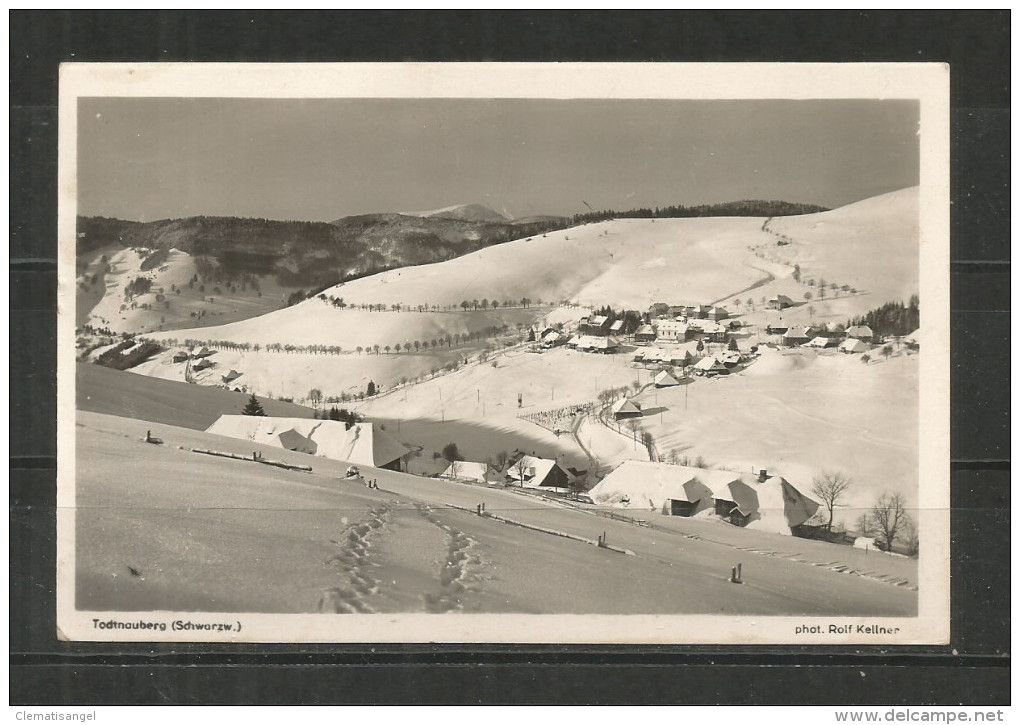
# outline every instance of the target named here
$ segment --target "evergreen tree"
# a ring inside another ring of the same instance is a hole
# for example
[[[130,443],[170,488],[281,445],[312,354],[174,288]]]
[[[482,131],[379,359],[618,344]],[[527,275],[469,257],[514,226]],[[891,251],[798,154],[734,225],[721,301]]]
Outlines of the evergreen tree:
[[[242,415],[253,416],[264,416],[266,415],[259,401],[253,393],[242,411]]]

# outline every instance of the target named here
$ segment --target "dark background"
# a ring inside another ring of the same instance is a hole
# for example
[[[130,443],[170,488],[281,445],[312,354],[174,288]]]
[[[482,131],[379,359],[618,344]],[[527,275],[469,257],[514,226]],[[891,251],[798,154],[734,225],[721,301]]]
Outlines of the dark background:
[[[10,704],[214,703],[442,703],[1009,704],[1009,570],[1009,12],[416,12],[131,12],[10,11]],[[839,648],[771,647],[619,647],[183,645],[68,644],[55,638],[56,203],[58,63],[68,61],[623,61],[947,62],[952,68],[952,150],[952,643],[946,647]]]

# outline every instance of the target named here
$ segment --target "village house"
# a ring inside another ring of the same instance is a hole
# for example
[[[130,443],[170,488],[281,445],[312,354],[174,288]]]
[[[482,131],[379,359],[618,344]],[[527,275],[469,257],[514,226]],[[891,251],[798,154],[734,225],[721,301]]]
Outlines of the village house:
[[[802,328],[789,328],[783,335],[783,343],[790,347],[799,346],[805,344],[810,339],[809,335],[809,331]]]
[[[610,325],[609,318],[604,315],[592,315],[587,318],[583,318],[579,324],[578,330],[582,335],[603,336],[608,334]]]
[[[602,337],[587,335],[579,335],[571,338],[566,344],[580,351],[607,354],[613,354],[619,349],[619,342],[613,338],[609,337]]]
[[[614,322],[610,325],[609,333],[617,335],[622,333],[624,323],[623,319],[619,319]]]
[[[822,349],[823,348],[835,347],[838,343],[838,342],[829,337],[817,336],[804,345],[807,347],[818,348]]]
[[[713,511],[713,496],[710,481],[715,472],[663,463],[627,460],[619,466],[588,492],[593,501],[599,505],[660,512],[665,515],[689,517]]]
[[[555,460],[526,455],[518,455],[509,466],[504,473],[505,478],[507,483],[533,489],[549,489],[561,492],[566,492],[568,488],[570,477],[566,470]]]
[[[204,346],[196,350],[191,356],[196,359],[206,358],[214,354],[216,351]]]
[[[230,370],[230,371],[221,377],[223,383],[229,384],[231,382],[242,376],[243,374],[233,369]]]
[[[727,328],[717,322],[709,320],[694,320],[689,323],[690,338],[697,337],[713,342],[721,342],[725,341],[726,337]]]
[[[654,318],[668,314],[669,309],[669,305],[663,302],[658,302],[651,305],[648,310],[648,314],[650,318]]]
[[[757,476],[749,474],[730,474],[734,477],[725,484],[713,486],[716,516],[729,520],[733,525],[769,531],[790,536],[793,528],[801,525],[816,513],[821,504],[806,496],[783,477],[769,476],[767,470],[761,470]]]
[[[620,420],[628,418],[635,418],[644,416],[641,410],[640,404],[627,398],[623,398],[612,405],[611,411],[615,420]]]
[[[689,308],[689,312],[688,317],[695,319],[707,319],[711,307],[699,304],[693,307]]]
[[[793,306],[794,302],[790,297],[778,293],[767,301],[768,308],[772,310],[782,310]]]
[[[845,333],[848,338],[852,338],[869,343],[873,342],[874,338],[874,334],[871,328],[865,325],[856,325],[848,328]]]
[[[853,338],[848,338],[840,344],[838,348],[840,352],[851,354],[866,352],[871,349],[870,345],[862,340]]]
[[[637,329],[634,334],[634,338],[635,342],[644,343],[656,341],[656,330],[649,324],[644,324]]]
[[[654,378],[654,384],[656,388],[662,388],[675,386],[679,385],[679,381],[667,370],[661,370]]]
[[[192,370],[200,372],[207,369],[214,367],[215,363],[210,360],[206,358],[199,361],[199,362],[192,366]]]
[[[695,374],[703,376],[710,377],[717,375],[725,375],[729,373],[729,368],[713,356],[706,356],[693,366],[693,370]]]
[[[656,322],[655,327],[656,339],[668,342],[683,342],[687,339],[688,327],[688,323],[670,319],[664,319]]]
[[[724,308],[718,306],[709,308],[706,314],[706,318],[713,321],[718,322],[729,317],[728,311]]]
[[[543,347],[549,348],[564,345],[567,341],[566,335],[551,329],[541,336],[541,342]]]
[[[179,350],[173,355],[172,360],[174,363],[178,363],[185,362],[191,358],[188,352],[183,350]]]

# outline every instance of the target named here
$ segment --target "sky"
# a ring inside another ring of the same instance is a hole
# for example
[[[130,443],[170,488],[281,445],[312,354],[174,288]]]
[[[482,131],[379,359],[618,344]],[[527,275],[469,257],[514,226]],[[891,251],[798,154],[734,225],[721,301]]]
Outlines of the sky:
[[[200,215],[322,221],[363,213],[424,211],[458,204],[482,203],[515,218],[539,214],[569,215],[593,209],[614,209],[766,199],[811,203],[833,208],[919,183],[918,105],[908,100],[723,101],[707,100],[314,99],[82,98],[78,104],[78,214],[144,221]]]

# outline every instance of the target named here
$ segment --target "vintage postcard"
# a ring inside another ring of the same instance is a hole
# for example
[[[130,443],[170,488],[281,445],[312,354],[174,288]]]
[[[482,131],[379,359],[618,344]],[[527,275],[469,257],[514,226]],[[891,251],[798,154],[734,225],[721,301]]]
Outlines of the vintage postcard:
[[[854,644],[946,643],[949,636],[949,68],[938,64],[70,64],[62,67],[60,93],[58,635],[69,640],[125,641]]]

